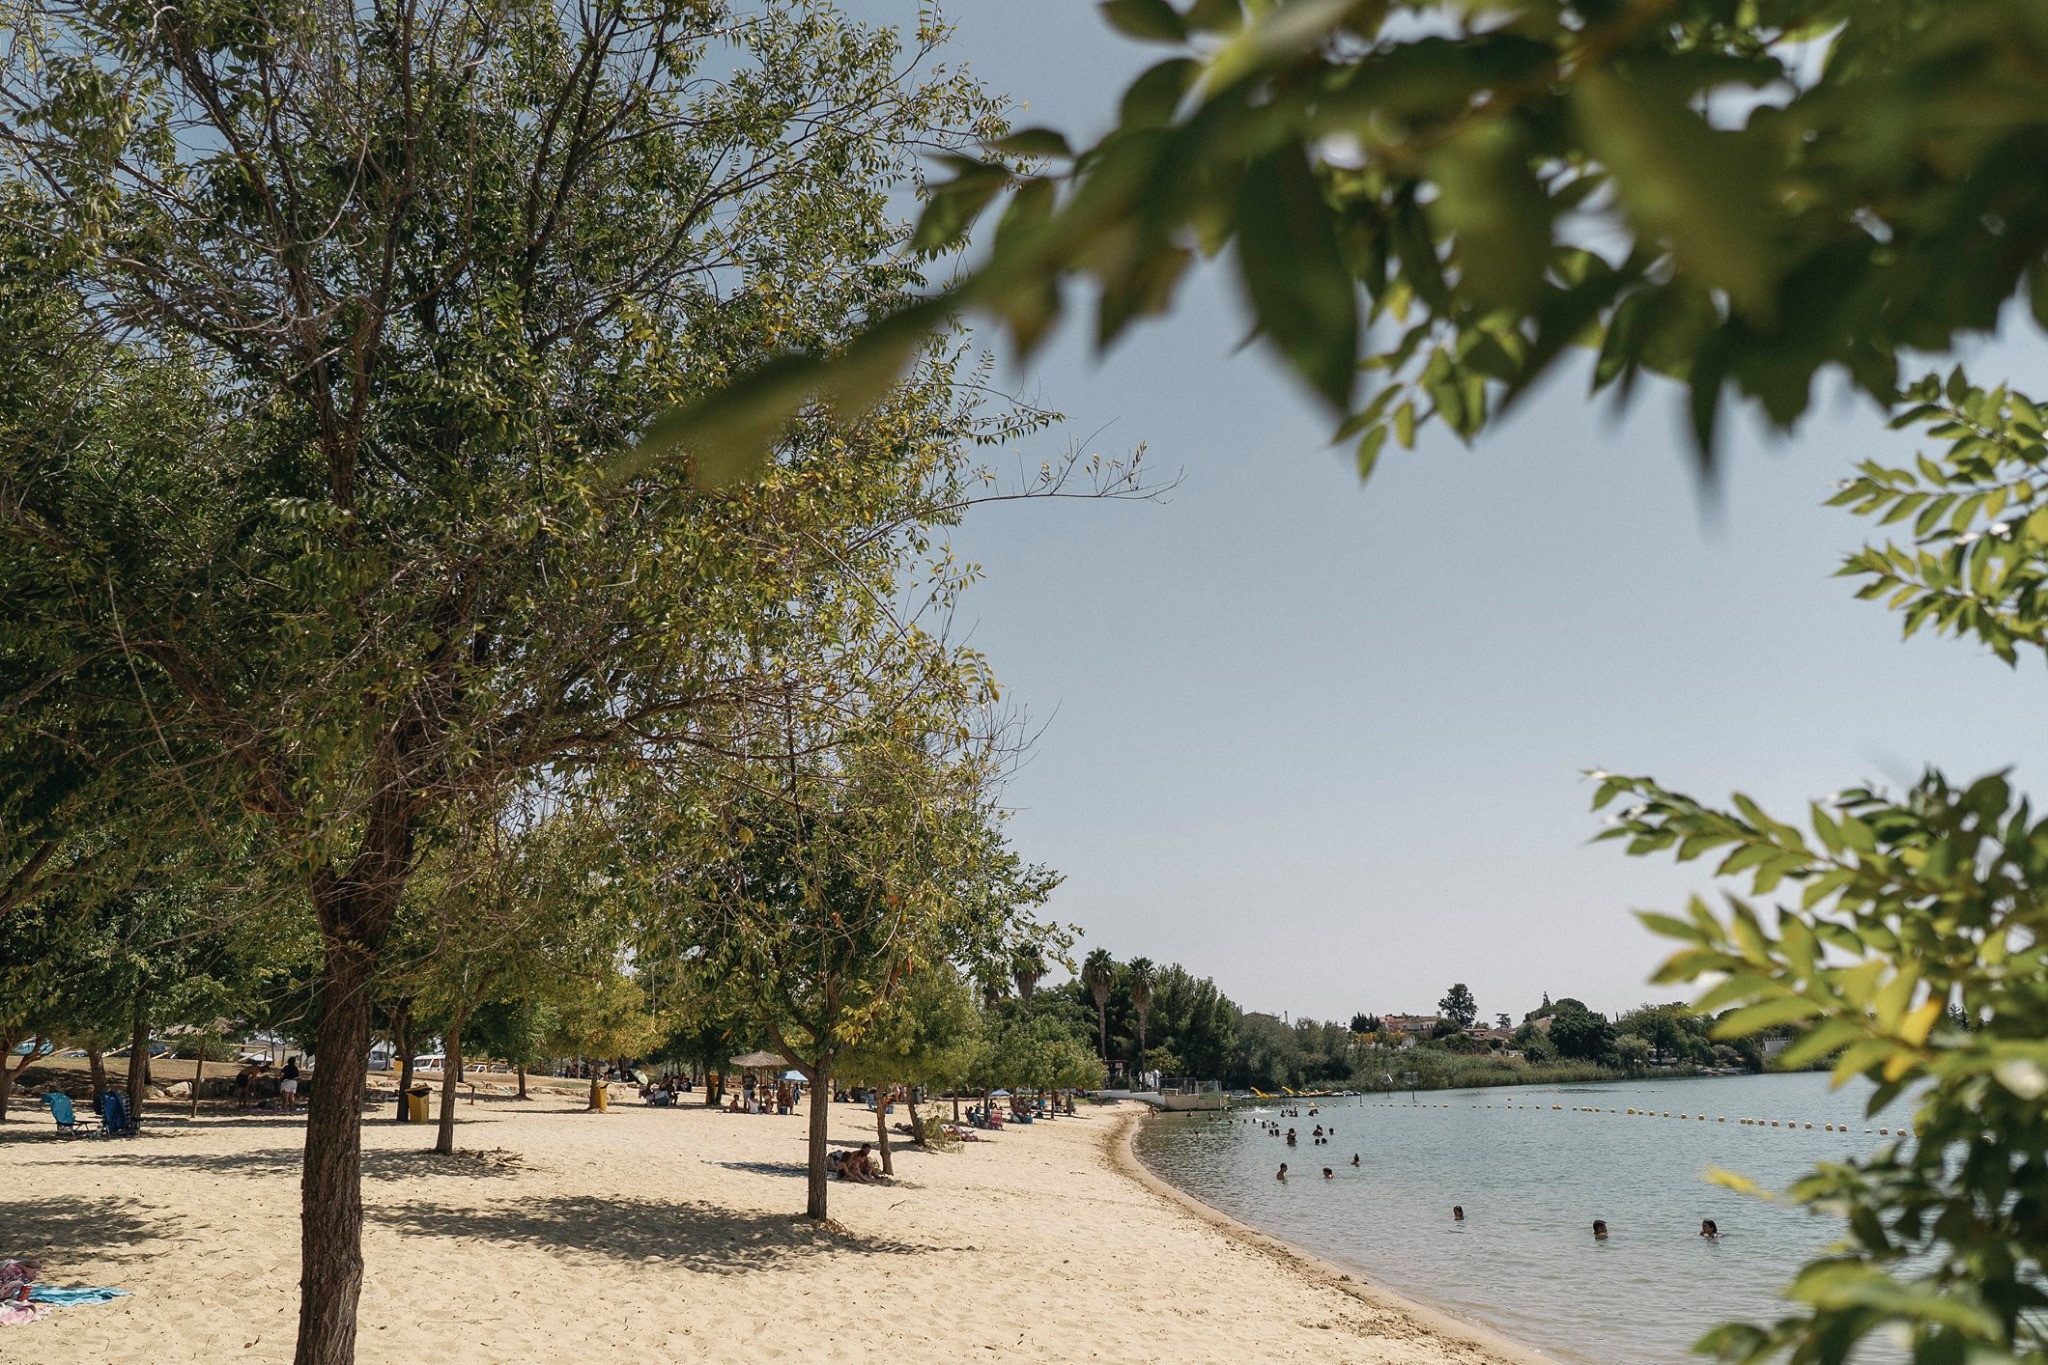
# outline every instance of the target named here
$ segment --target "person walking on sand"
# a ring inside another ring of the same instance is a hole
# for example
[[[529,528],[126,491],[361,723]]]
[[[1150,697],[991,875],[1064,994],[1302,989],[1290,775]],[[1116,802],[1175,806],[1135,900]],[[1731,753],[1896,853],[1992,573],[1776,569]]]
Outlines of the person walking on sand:
[[[281,1108],[287,1113],[295,1110],[300,1077],[297,1056],[289,1057],[280,1076],[279,1091]]]

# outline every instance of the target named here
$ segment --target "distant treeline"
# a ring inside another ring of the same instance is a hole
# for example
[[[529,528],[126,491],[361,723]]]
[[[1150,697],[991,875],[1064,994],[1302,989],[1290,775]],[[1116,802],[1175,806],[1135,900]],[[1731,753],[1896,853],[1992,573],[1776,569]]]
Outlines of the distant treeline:
[[[1544,1000],[1510,1028],[1511,1015],[1497,1014],[1491,1027],[1483,1025],[1471,993],[1460,983],[1439,1002],[1439,1021],[1419,1035],[1392,1028],[1384,1016],[1361,1012],[1346,1022],[1245,1011],[1206,978],[1198,978],[1178,965],[1159,967],[1142,958],[1120,964],[1098,949],[1076,978],[1053,989],[1088,1030],[1099,1053],[1128,1075],[1145,1070],[1217,1081],[1232,1089],[1332,1088],[1367,1089],[1447,1088],[1606,1079],[1653,1069],[1764,1068],[1764,1037],[1729,1043],[1711,1038],[1713,1019],[1696,1014],[1684,1003],[1648,1004],[1610,1018],[1569,997]]]

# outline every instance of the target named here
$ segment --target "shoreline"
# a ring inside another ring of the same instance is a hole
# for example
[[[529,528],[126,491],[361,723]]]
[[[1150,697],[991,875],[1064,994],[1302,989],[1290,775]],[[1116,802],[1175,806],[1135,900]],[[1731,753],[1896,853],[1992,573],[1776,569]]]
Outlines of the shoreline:
[[[1051,1359],[1142,1365],[1228,1359],[1241,1365],[1537,1365],[1540,1359],[1204,1211],[1148,1178],[1126,1148],[1139,1106],[1087,1107],[1076,1117],[1004,1131],[943,1153],[897,1148],[892,1185],[834,1185],[828,1226],[802,1217],[807,1118],[617,1104],[603,1115],[584,1111],[580,1094],[538,1093],[529,1102],[482,1094],[460,1105],[455,1159],[428,1154],[432,1131],[371,1115],[363,1122],[364,1277],[358,1365],[472,1365],[624,1355],[744,1365],[780,1358],[830,1365],[879,1365],[931,1353],[1032,1351]],[[0,1131],[0,1157],[15,1178],[0,1196],[0,1256],[36,1256],[53,1284],[119,1285],[131,1296],[0,1330],[0,1361],[93,1365],[148,1357],[153,1365],[289,1365],[295,1337],[303,1118],[205,1106],[195,1121],[165,1114],[127,1142],[65,1141],[26,1111]],[[872,1141],[875,1122],[864,1106],[831,1106],[834,1145]]]
[[[1148,1111],[1121,1115],[1117,1129],[1106,1137],[1112,1163],[1122,1174],[1238,1243],[1258,1250],[1317,1287],[1337,1290],[1363,1302],[1378,1311],[1406,1318],[1425,1333],[1485,1352],[1487,1359],[1510,1365],[1558,1365],[1557,1359],[1484,1325],[1462,1319],[1441,1308],[1409,1298],[1361,1278],[1356,1272],[1232,1216],[1155,1174],[1136,1153],[1134,1142],[1140,1126],[1154,1115]]]

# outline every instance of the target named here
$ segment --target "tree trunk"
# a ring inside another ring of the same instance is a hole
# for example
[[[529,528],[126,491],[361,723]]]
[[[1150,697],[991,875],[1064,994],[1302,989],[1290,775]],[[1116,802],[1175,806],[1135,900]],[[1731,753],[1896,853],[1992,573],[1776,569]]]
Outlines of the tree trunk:
[[[20,1076],[37,1057],[42,1041],[34,1036],[27,1039],[30,1048],[18,1065],[10,1069],[8,1061],[14,1047],[23,1040],[17,1037],[0,1035],[0,1122],[6,1122],[11,1094]]]
[[[808,1138],[807,1204],[806,1216],[815,1221],[825,1221],[828,1217],[829,1174],[827,1164],[829,1109],[831,1097],[831,1081],[829,1060],[821,1059],[811,1070],[808,1076],[812,1086]]]
[[[353,1365],[362,1277],[361,1126],[371,1028],[370,993],[378,955],[404,882],[404,859],[395,857],[381,864],[383,875],[376,884],[327,880],[316,887],[315,902],[323,930],[322,1007],[316,1042],[317,1076],[309,1101],[302,1179],[302,1271],[295,1365]]]
[[[401,1123],[410,1122],[409,1092],[415,1078],[413,1059],[414,1043],[410,1004],[402,1004],[394,1014],[394,1043],[400,1052],[398,1094],[395,1120]]]
[[[893,1165],[887,1118],[888,1101],[887,1092],[878,1089],[875,1093],[877,1120],[878,1148],[880,1153],[883,1174],[893,1176]]]
[[[1106,1073],[1108,1060],[1106,1022],[1106,1002],[1098,999],[1098,1024],[1100,1053],[1104,1063]]]
[[[521,1064],[517,1069],[517,1099],[524,1100],[528,1099],[527,1068]]]
[[[139,1121],[142,1113],[148,1077],[148,1060],[150,1033],[145,1006],[145,995],[139,990],[134,999],[126,1087],[131,1118]]]
[[[587,1102],[587,1111],[595,1111],[598,1107],[598,1099],[600,1082],[597,1069],[592,1067],[588,1068],[590,1081]]]
[[[187,1117],[196,1119],[197,1113],[200,1087],[203,1076],[204,1057],[203,1059],[204,1042],[202,1041],[195,1056],[195,1067],[194,1076],[191,1084],[190,1103]]]
[[[918,1106],[914,1097],[907,1100],[907,1105],[912,1134],[913,1145],[921,1149],[927,1146],[927,1136]]]
[[[462,1014],[457,1013],[452,1018],[443,1043],[444,1058],[442,1071],[441,1108],[437,1137],[433,1152],[442,1155],[454,1155],[455,1095],[460,1074],[461,1034],[464,1021]]]
[[[87,1056],[93,1103],[96,1109],[100,1098],[107,1091],[107,1082],[104,1053],[98,1046],[87,1048]]]

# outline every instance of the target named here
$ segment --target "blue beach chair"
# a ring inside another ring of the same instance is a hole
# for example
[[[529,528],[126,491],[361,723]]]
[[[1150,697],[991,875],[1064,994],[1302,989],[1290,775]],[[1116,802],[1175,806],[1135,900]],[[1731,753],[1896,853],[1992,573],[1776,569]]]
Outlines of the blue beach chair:
[[[69,1138],[78,1136],[77,1117],[70,1097],[62,1092],[52,1091],[42,1095],[43,1102],[50,1109],[59,1137]]]
[[[104,1135],[110,1137],[135,1135],[139,1130],[137,1118],[130,1110],[125,1096],[119,1092],[109,1090],[101,1098],[101,1113]]]

